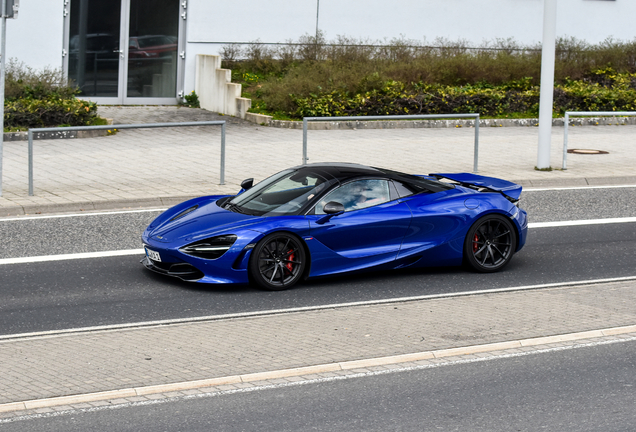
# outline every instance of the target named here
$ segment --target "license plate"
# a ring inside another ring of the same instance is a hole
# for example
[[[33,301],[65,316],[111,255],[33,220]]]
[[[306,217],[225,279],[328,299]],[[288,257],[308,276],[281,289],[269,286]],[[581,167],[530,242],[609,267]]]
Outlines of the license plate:
[[[159,252],[154,251],[145,247],[145,251],[148,258],[152,260],[157,262],[161,262],[161,258]]]

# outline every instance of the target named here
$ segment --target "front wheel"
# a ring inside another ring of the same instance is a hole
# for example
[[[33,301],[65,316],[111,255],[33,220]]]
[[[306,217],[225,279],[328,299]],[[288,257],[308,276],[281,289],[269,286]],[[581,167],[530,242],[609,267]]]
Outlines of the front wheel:
[[[295,236],[285,233],[273,233],[264,238],[255,246],[250,259],[249,267],[251,279],[262,288],[269,290],[282,290],[290,288],[302,277],[306,263],[306,255],[300,240]]]
[[[500,215],[492,214],[483,217],[473,224],[469,231],[465,240],[464,249],[465,262],[473,269],[482,273],[496,272],[509,263],[516,249],[516,236],[514,228],[509,219]]]

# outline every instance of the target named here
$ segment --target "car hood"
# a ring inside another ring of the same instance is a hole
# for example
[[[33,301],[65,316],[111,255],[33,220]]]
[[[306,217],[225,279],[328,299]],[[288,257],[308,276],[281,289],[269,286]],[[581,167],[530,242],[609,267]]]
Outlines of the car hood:
[[[459,183],[463,185],[471,185],[479,187],[483,187],[495,191],[500,192],[509,197],[515,200],[518,200],[522,191],[522,186],[508,181],[496,178],[477,175],[470,173],[435,173],[437,174],[429,174],[435,177],[448,179]]]
[[[165,243],[179,241],[191,242],[217,234],[232,234],[234,230],[258,223],[264,219],[263,217],[254,216],[237,213],[224,209],[218,206],[215,200],[205,203],[199,203],[197,208],[184,216],[174,220],[170,220],[175,216],[170,215],[167,220],[155,226],[150,226],[147,235],[155,240]],[[180,209],[173,214],[177,215],[184,209]]]

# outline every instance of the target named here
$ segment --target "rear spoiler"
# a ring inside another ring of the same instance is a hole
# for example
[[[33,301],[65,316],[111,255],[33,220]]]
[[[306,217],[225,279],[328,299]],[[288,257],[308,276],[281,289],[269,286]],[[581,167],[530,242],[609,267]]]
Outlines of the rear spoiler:
[[[501,193],[515,201],[519,199],[522,191],[522,186],[505,180],[468,173],[438,173],[434,174],[430,174],[430,176],[440,179],[447,179],[458,183],[463,186],[484,188],[490,191]]]

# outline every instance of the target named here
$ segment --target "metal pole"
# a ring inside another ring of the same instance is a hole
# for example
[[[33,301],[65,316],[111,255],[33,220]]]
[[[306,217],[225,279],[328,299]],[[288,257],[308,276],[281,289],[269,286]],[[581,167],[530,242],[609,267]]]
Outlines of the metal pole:
[[[544,0],[543,42],[542,47],[539,122],[539,134],[537,164],[537,169],[545,169],[550,168],[550,155],[554,84],[555,61],[556,27],[557,0]]]
[[[562,169],[565,170],[567,169],[566,161],[567,157],[568,137],[569,117],[569,113],[565,111],[564,124],[564,137],[563,154]]]
[[[6,10],[6,0],[2,0],[2,14],[1,37],[2,38],[0,52],[1,59],[0,62],[0,101],[1,105],[0,112],[0,198],[3,193],[2,187],[3,169],[2,171],[3,163],[3,149],[4,127],[4,108],[5,86],[5,70],[6,48],[6,18],[5,14]]]
[[[223,123],[221,129],[221,155],[220,178],[220,185],[224,185],[225,183],[225,144],[226,130],[225,123]]]
[[[308,122],[307,118],[303,118],[303,152],[302,165],[306,165],[308,159],[307,156],[307,134]]]
[[[321,0],[317,0],[317,6],[316,25],[316,34],[315,36],[316,40],[316,44],[318,43],[319,31],[319,1]]]
[[[33,185],[33,134],[32,130],[28,130],[28,172],[29,192],[29,196],[34,196]]]
[[[479,128],[480,118],[478,114],[475,120],[475,132],[474,153],[474,167],[473,172],[476,173],[478,172],[478,164],[479,142]]]

